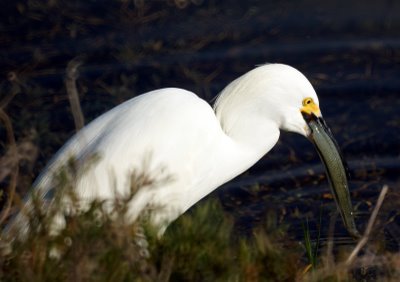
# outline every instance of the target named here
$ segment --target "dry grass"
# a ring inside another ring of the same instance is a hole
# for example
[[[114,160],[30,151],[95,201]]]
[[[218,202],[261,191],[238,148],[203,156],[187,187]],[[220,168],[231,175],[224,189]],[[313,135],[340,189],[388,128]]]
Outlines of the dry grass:
[[[58,235],[49,235],[53,215],[57,214],[61,205],[56,202],[63,196],[59,193],[50,208],[40,201],[36,201],[30,215],[31,229],[26,240],[13,242],[13,253],[1,256],[0,280],[5,281],[344,281],[355,280],[359,272],[375,269],[374,277],[388,281],[395,281],[399,276],[400,257],[395,254],[377,256],[367,252],[357,256],[349,253],[344,257],[327,260],[324,253],[318,256],[316,268],[310,269],[304,259],[305,253],[303,247],[289,240],[284,230],[265,222],[253,230],[252,237],[240,237],[233,228],[233,219],[224,213],[219,203],[213,200],[203,202],[172,224],[162,238],[158,238],[156,230],[148,225],[145,216],[129,226],[123,220],[127,202],[118,198],[112,216],[105,210],[102,202],[93,202],[88,210],[76,215],[66,215],[66,226]],[[152,181],[142,173],[133,174],[133,195],[143,184],[147,185]],[[59,192],[71,188],[69,183],[60,183]],[[383,195],[374,210],[378,211]],[[368,229],[364,236],[369,236]],[[361,248],[355,247],[356,253]]]
[[[105,210],[102,202],[93,202],[88,210],[75,216],[66,216],[66,227],[60,234],[51,236],[52,216],[58,213],[57,207],[61,206],[57,201],[62,197],[56,196],[51,208],[38,200],[34,201],[34,207],[29,215],[31,228],[27,239],[13,242],[13,253],[1,257],[0,279],[7,281],[145,281],[210,281],[220,280],[229,281],[257,281],[264,277],[273,277],[282,281],[291,281],[297,278],[301,263],[298,254],[284,249],[282,243],[278,243],[276,230],[270,230],[268,236],[265,229],[256,230],[253,238],[235,238],[232,219],[226,216],[217,202],[213,201],[206,202],[193,210],[191,214],[184,215],[170,227],[163,238],[157,238],[155,230],[148,226],[146,220],[142,219],[130,225],[126,224],[123,219],[127,201],[119,201],[114,205],[116,209],[111,217]],[[135,183],[148,183],[148,178],[142,179],[143,175],[139,173]],[[58,258],[53,258],[56,252]]]

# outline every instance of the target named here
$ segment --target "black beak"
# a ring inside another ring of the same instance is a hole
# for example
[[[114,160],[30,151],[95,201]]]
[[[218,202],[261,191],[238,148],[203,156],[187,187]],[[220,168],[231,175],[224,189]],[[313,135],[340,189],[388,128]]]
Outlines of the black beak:
[[[322,117],[318,117],[313,114],[310,115],[303,113],[303,116],[310,130],[310,133],[308,137],[314,145],[324,165],[330,185],[333,194],[338,208],[341,214],[345,226],[350,234],[355,238],[359,238],[360,234],[357,230],[354,219],[354,215],[351,201],[347,177],[348,177],[348,170],[342,154],[336,141],[327,125]]]

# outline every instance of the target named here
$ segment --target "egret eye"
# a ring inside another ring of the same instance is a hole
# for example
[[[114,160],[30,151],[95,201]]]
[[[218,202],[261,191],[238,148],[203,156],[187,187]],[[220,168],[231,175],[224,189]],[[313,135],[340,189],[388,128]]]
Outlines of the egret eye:
[[[305,98],[302,103],[304,107],[305,106],[313,103],[313,99],[309,97],[307,98]]]

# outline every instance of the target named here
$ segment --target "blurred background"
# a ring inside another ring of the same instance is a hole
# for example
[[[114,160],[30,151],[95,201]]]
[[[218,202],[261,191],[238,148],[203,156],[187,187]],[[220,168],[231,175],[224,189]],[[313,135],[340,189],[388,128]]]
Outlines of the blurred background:
[[[17,192],[24,195],[34,179],[52,156],[75,131],[75,127],[65,85],[66,67],[73,58],[83,63],[78,69],[77,86],[86,123],[123,101],[150,90],[170,86],[188,89],[211,103],[213,99],[229,82],[258,65],[266,63],[284,63],[296,67],[308,77],[319,95],[323,114],[345,155],[351,177],[350,183],[359,229],[363,230],[382,186],[386,183],[391,188],[379,217],[379,231],[374,238],[382,242],[386,250],[398,252],[400,241],[400,98],[400,2],[391,0],[377,1],[316,1],[312,0],[288,1],[136,0],[88,0],[84,1],[34,0],[4,0],[0,12],[0,152],[0,179],[4,204],[15,166],[18,165]],[[308,218],[313,238],[320,229],[323,239],[328,236],[329,221],[336,222],[335,237],[338,244],[353,244],[338,217],[321,162],[311,143],[303,137],[283,132],[280,141],[272,151],[250,170],[218,190],[210,197],[219,197],[226,211],[235,216],[238,233],[250,232],[252,227],[271,215],[276,225],[288,225],[295,241],[303,236],[302,225]],[[18,150],[17,158],[7,149],[14,140]]]

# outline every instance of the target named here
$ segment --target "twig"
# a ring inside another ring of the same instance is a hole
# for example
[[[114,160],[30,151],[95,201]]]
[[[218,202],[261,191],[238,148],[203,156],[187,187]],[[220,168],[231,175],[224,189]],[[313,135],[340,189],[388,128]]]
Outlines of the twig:
[[[16,189],[17,178],[19,173],[18,159],[17,154],[17,148],[14,134],[11,121],[9,117],[6,112],[2,109],[0,109],[0,119],[3,123],[6,129],[8,142],[9,144],[11,155],[15,156],[15,161],[12,162],[11,177],[10,183],[8,189],[9,193],[7,201],[5,207],[2,211],[0,215],[0,224],[4,222],[4,221],[8,216],[11,209],[12,203],[15,195]]]
[[[76,85],[76,80],[78,76],[78,68],[81,64],[80,58],[75,58],[68,63],[66,71],[66,79],[65,83],[73,116],[75,125],[77,131],[84,127],[84,118],[81,107],[78,93]]]
[[[16,72],[12,71],[7,74],[7,77],[12,86],[10,95],[5,96],[4,98],[0,100],[0,107],[1,109],[5,109],[10,102],[12,101],[15,96],[21,92],[21,90],[24,86],[24,85],[20,80]]]
[[[168,256],[163,256],[162,261],[161,267],[160,271],[158,275],[157,281],[170,281],[170,279],[174,263],[175,263],[175,257],[172,256],[172,258]]]
[[[364,234],[354,249],[346,261],[346,265],[348,266],[352,264],[355,258],[359,252],[364,246],[367,242],[373,226],[375,222],[377,215],[382,204],[386,194],[388,190],[388,186],[384,185],[380,194],[376,205],[372,213],[368,222],[367,227],[364,233]]]
[[[331,218],[328,231],[328,239],[326,251],[326,264],[328,267],[332,267],[334,264],[333,253],[334,239],[333,241],[335,227],[336,219],[337,221],[338,212],[335,212],[335,213]]]

